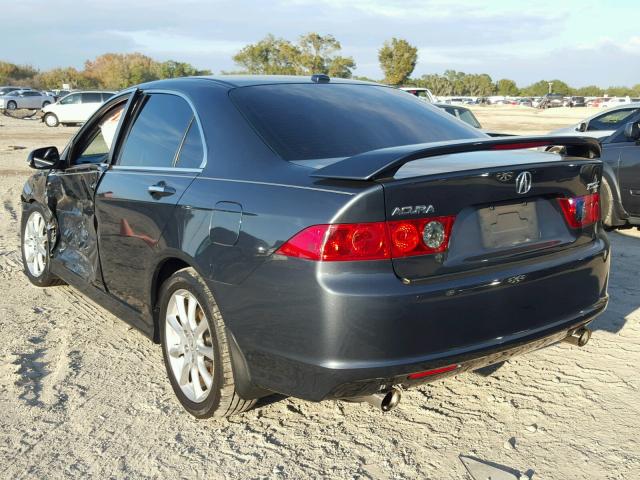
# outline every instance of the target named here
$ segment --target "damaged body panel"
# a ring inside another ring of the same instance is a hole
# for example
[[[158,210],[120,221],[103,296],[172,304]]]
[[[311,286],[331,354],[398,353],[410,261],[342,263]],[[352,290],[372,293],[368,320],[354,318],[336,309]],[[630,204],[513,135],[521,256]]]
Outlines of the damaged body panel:
[[[62,171],[53,171],[47,179],[50,208],[57,221],[58,235],[58,241],[52,251],[52,255],[65,267],[89,283],[96,285],[102,285],[94,203],[95,190],[104,170],[101,166],[91,165],[82,165]]]

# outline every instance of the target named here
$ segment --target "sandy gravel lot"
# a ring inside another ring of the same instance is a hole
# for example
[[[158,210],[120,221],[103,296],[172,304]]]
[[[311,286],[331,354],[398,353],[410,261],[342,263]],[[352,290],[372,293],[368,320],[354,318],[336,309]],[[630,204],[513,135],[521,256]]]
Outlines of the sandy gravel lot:
[[[467,455],[507,466],[526,479],[610,479],[637,478],[640,473],[640,380],[637,369],[640,364],[640,235],[636,232],[610,235],[614,251],[610,288],[611,302],[607,312],[595,322],[593,340],[582,350],[564,343],[514,360],[490,378],[468,373],[406,393],[399,408],[385,415],[368,406],[338,402],[310,403],[294,399],[274,398],[246,414],[225,421],[196,421],[180,408],[166,379],[159,347],[68,287],[40,289],[31,286],[21,271],[19,248],[20,190],[29,172],[24,162],[28,149],[53,144],[61,148],[76,129],[62,127],[51,129],[36,121],[19,121],[0,116],[0,311],[0,479],[92,477],[103,478],[418,478],[453,479],[468,478],[458,456]],[[515,107],[481,107],[474,109],[485,128],[516,133],[541,133],[576,121],[591,113],[585,109],[540,111]]]

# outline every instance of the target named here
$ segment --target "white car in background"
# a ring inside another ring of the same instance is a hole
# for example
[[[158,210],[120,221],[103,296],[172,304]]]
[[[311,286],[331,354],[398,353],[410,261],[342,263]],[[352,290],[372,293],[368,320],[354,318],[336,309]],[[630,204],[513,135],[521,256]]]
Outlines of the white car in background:
[[[435,103],[435,98],[430,90],[426,88],[418,87],[400,87],[400,89],[409,93],[419,98],[420,99],[429,103]]]
[[[605,112],[600,112],[588,118],[577,124],[564,128],[549,132],[550,135],[568,135],[587,136],[597,138],[604,138],[611,135],[625,123],[626,119],[640,109],[640,102],[636,103],[628,103],[608,108]]]
[[[0,96],[0,109],[12,110],[21,109],[36,109],[38,110],[51,104],[55,101],[53,96],[51,96],[39,91],[28,89],[23,90],[14,90]]]
[[[56,103],[49,105],[42,109],[44,114],[43,121],[48,127],[54,127],[60,125],[83,123],[96,111],[101,104],[114,95],[115,92],[99,91],[80,91],[70,93],[62,98]]]
[[[631,98],[628,96],[626,97],[614,97],[608,98],[603,102],[598,105],[602,108],[610,108],[633,103]]]

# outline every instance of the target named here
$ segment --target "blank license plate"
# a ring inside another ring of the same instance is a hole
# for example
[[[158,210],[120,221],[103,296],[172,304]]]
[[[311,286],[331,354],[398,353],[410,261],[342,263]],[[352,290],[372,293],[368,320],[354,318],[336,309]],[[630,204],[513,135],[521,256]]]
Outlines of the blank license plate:
[[[483,247],[493,249],[516,246],[521,244],[539,240],[539,232],[535,202],[529,202],[521,204],[496,206],[485,208],[478,211]]]

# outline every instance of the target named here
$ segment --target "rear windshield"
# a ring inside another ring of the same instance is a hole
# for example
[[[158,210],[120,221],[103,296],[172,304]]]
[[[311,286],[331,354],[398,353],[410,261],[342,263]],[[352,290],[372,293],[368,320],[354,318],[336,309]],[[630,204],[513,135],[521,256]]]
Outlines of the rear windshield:
[[[285,160],[304,160],[345,157],[376,149],[395,146],[485,136],[461,123],[449,118],[429,105],[404,91],[378,86],[343,84],[279,84],[238,88],[230,92],[232,100],[270,147]]]

